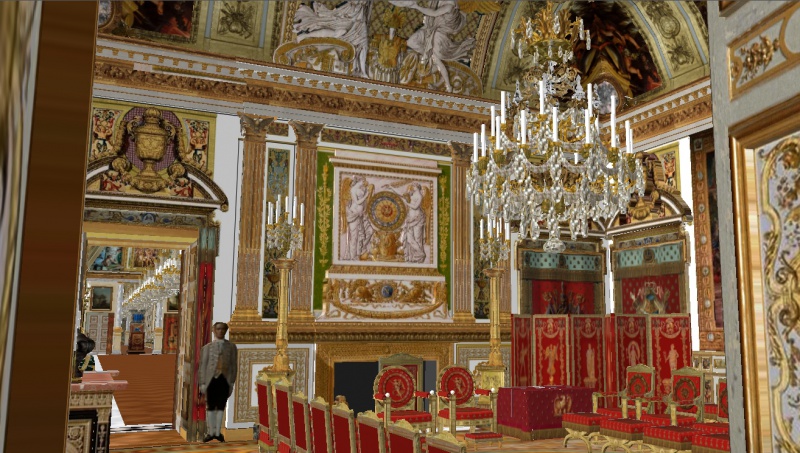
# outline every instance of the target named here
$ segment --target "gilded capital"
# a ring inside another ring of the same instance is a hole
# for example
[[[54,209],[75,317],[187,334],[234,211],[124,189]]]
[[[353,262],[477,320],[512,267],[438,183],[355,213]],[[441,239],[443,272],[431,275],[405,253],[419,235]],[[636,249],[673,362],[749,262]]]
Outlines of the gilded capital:
[[[315,147],[318,141],[319,135],[324,125],[320,124],[290,120],[289,124],[293,129],[296,136],[297,144],[301,146],[313,146]]]
[[[471,159],[471,154],[470,145],[456,142],[448,141],[448,147],[450,148],[452,161],[455,166],[469,166]]]
[[[270,117],[248,114],[241,112],[239,112],[240,121],[242,132],[246,140],[261,141],[265,141],[268,129],[271,123],[275,122],[275,117]]]

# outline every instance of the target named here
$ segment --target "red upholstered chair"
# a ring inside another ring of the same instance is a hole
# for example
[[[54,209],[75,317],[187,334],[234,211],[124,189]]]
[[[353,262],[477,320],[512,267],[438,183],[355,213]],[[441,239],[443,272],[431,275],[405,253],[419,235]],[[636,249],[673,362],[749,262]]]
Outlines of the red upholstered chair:
[[[645,427],[653,426],[649,423],[641,420],[626,418],[621,419],[607,418],[600,423],[600,435],[604,436],[606,441],[601,450],[603,453],[609,448],[621,448],[627,453],[631,453],[631,447],[638,445],[641,451]]]
[[[400,420],[395,423],[390,423],[387,430],[389,441],[389,449],[391,453],[422,453],[420,434],[411,424],[404,420]]]
[[[293,388],[291,384],[283,379],[275,383],[275,401],[277,425],[276,434],[276,438],[279,442],[288,445],[292,450],[294,445],[293,440],[295,436],[294,429],[294,421],[293,406],[291,398]],[[279,446],[279,452],[281,447]]]
[[[431,404],[431,412],[415,410],[417,398],[427,398],[431,395],[416,390],[416,384],[414,379],[407,369],[401,366],[389,366],[382,369],[375,379],[373,389],[377,416],[382,419],[387,427],[390,421],[394,422],[404,420],[411,424],[415,429],[422,430],[433,429],[433,418],[434,408]]]
[[[717,413],[716,422],[695,423],[692,427],[697,430],[701,431],[708,434],[729,434],[728,415],[728,396],[726,379],[722,378],[718,383],[717,388]]]
[[[314,451],[312,447],[310,418],[308,400],[306,396],[300,392],[297,392],[292,397],[294,428],[294,442],[295,446],[294,449],[296,453],[308,453]]]
[[[652,408],[648,401],[653,397],[655,372],[654,368],[643,364],[629,366],[626,370],[626,388],[618,393],[605,393],[595,392],[592,397],[593,401],[593,412],[600,414],[613,419],[628,418],[630,409],[635,409],[637,420],[641,418],[642,407],[648,411]],[[620,408],[599,408],[599,398],[620,398]]]
[[[361,413],[357,416],[358,436],[358,448],[360,453],[386,453],[387,446],[384,423],[381,419],[377,417],[375,413],[371,411]]]
[[[448,366],[441,371],[438,378],[439,388],[438,396],[448,407],[438,411],[437,425],[447,422],[451,433],[455,433],[456,426],[469,426],[472,433],[476,426],[489,425],[492,432],[497,432],[497,419],[496,415],[497,397],[497,390],[475,389],[472,376],[466,368],[458,366]],[[480,395],[490,396],[490,408],[488,409],[478,406],[478,399]]]
[[[704,400],[703,389],[704,379],[703,372],[691,367],[685,367],[672,372],[672,389],[666,400],[669,413],[665,414],[643,414],[641,419],[654,425],[663,426],[678,426],[690,428],[694,424],[703,421]]]
[[[333,453],[357,453],[357,449],[355,425],[355,420],[353,412],[345,403],[339,403],[332,408],[332,425],[334,448]]]
[[[466,445],[460,442],[451,434],[446,432],[442,432],[434,436],[431,436],[426,439],[427,449],[427,453],[466,453]]]
[[[330,406],[323,398],[319,396],[309,403],[313,451],[316,453],[333,453],[333,442],[331,424],[331,413]]]
[[[263,374],[259,374],[256,384],[257,390],[259,435],[258,439],[259,453],[276,452],[275,431],[274,433],[275,417],[273,395],[273,387],[271,381],[267,380]]]

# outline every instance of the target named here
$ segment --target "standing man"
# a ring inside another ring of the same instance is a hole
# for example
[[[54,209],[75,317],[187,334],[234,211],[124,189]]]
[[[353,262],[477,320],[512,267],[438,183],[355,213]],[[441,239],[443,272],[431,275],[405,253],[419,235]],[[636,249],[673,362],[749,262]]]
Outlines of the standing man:
[[[235,345],[224,338],[228,330],[228,324],[221,322],[216,322],[213,327],[215,339],[201,349],[201,359],[199,369],[199,392],[205,396],[207,407],[207,432],[204,443],[214,439],[224,442],[224,438],[221,433],[223,415],[227,400],[232,393],[233,385],[236,379],[237,367],[237,349]]]

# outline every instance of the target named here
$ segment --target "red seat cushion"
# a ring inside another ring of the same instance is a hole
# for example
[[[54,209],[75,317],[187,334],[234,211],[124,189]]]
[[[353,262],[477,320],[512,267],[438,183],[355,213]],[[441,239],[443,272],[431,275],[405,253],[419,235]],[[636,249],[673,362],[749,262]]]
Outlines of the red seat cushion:
[[[693,440],[693,446],[702,447],[722,451],[730,452],[730,438],[728,434],[703,434],[701,435],[697,435]]]
[[[718,415],[718,405],[716,404],[710,404],[706,403],[704,407],[704,412],[705,414],[714,415],[714,416]]]
[[[466,439],[477,440],[502,439],[503,435],[498,433],[492,432],[477,432],[475,433],[466,433],[464,436]]]
[[[728,423],[696,423],[692,425],[692,428],[709,434],[729,434],[729,427]]]
[[[694,436],[702,432],[690,428],[671,426],[651,426],[644,429],[644,436],[666,441],[683,443],[688,442],[692,442]]]
[[[400,410],[396,411],[391,411],[391,421],[394,422],[401,420],[404,420],[410,423],[421,423],[430,422],[432,418],[431,414],[428,412],[412,410]],[[376,414],[380,419],[384,418],[384,412]]]
[[[651,426],[651,424],[643,421],[630,419],[606,419],[601,421],[600,425],[603,429],[630,434],[638,434],[642,433],[646,427]]]
[[[493,413],[490,409],[486,409],[471,407],[456,408],[456,420],[492,419]],[[438,416],[442,418],[448,419],[450,418],[449,409],[443,409],[438,412]]]
[[[598,408],[597,413],[604,416],[614,418],[622,418],[622,410],[620,409],[604,408]],[[629,414],[630,416],[630,411]]]
[[[599,426],[602,420],[606,419],[606,417],[600,414],[590,413],[567,413],[562,416],[562,423],[569,423],[588,426]]]
[[[661,426],[671,426],[671,420],[670,415],[666,414],[643,414],[641,419],[651,424]],[[677,416],[677,422],[678,426],[685,427],[689,427],[696,422],[696,418],[687,416]]]

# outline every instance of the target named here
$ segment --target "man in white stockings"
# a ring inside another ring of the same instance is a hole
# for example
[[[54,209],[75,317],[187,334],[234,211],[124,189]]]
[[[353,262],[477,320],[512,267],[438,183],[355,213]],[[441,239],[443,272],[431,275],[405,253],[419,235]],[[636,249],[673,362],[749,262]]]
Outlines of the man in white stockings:
[[[201,357],[199,369],[199,390],[201,394],[205,395],[207,410],[206,422],[207,426],[204,442],[208,442],[214,439],[224,443],[224,438],[221,433],[224,410],[228,399],[232,393],[237,371],[237,349],[235,345],[224,338],[228,330],[228,324],[217,321],[214,325],[214,340],[201,348]]]

